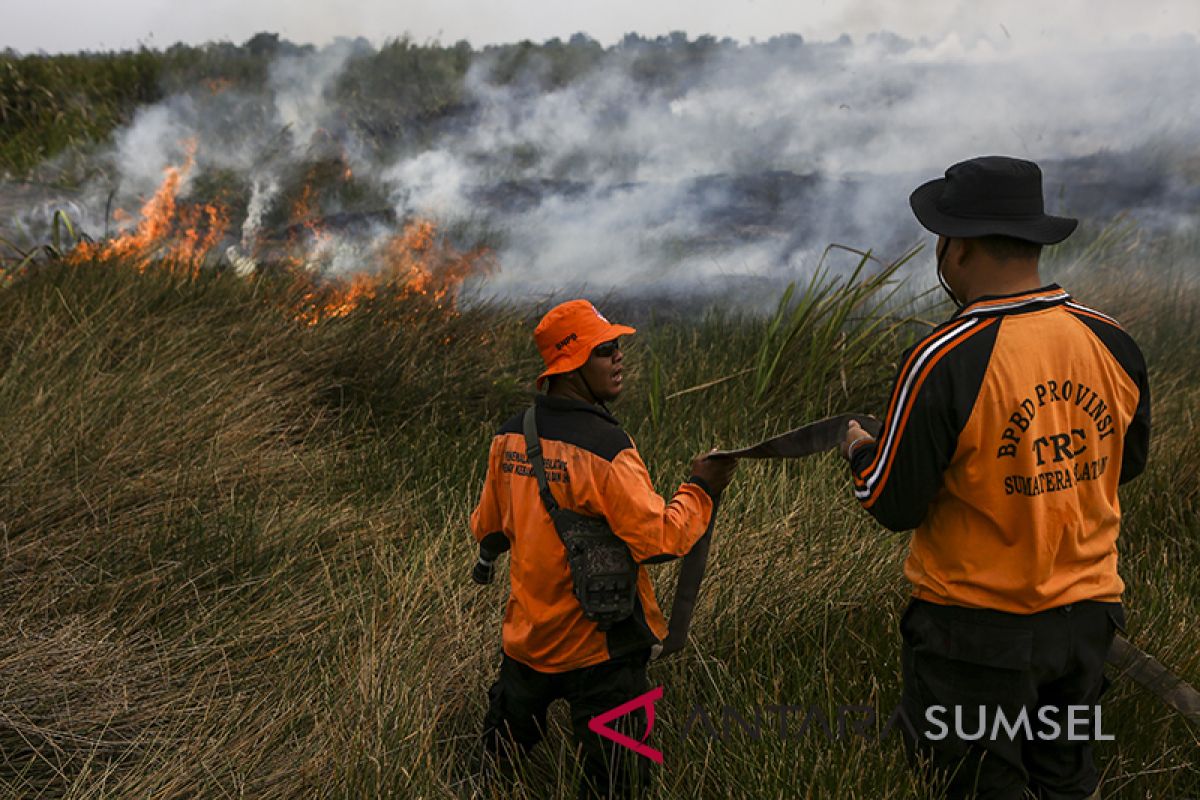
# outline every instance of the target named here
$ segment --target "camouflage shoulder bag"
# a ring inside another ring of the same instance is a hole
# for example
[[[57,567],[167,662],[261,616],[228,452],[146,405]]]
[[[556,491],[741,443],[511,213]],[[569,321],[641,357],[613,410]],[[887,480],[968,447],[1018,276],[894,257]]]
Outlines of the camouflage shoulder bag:
[[[535,419],[535,406],[525,412],[523,423],[527,457],[531,464],[538,482],[539,494],[564,545],[573,581],[574,593],[581,605],[586,618],[596,623],[602,632],[633,614],[636,598],[637,566],[624,542],[615,535],[604,518],[585,515],[560,507],[550,491]]]

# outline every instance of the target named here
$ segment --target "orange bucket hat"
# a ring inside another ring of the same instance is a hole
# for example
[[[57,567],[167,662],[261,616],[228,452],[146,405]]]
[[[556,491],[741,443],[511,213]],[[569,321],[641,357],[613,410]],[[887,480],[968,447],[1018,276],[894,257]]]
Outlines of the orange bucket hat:
[[[611,324],[588,300],[578,299],[562,303],[550,310],[541,320],[534,331],[535,341],[547,368],[536,378],[539,389],[547,377],[570,372],[586,363],[594,346],[624,335],[634,334],[637,330],[628,326]]]

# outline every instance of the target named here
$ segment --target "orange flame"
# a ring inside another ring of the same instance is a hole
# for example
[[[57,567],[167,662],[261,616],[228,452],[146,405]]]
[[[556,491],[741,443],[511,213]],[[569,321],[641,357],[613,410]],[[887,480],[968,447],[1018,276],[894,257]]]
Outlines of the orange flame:
[[[314,261],[332,240],[332,235],[326,231],[321,215],[320,200],[315,183],[317,178],[314,171],[310,170],[298,196],[292,205],[290,212],[292,231],[288,236],[287,249],[289,253],[285,260],[292,268],[315,267]],[[300,227],[305,231],[304,236],[299,233]]]
[[[228,211],[217,204],[179,204],[177,198],[180,187],[194,165],[196,146],[194,141],[187,143],[187,155],[183,165],[166,167],[162,183],[140,209],[138,222],[134,228],[108,240],[98,242],[80,241],[67,256],[68,261],[76,264],[92,260],[121,259],[133,264],[143,272],[154,262],[173,272],[194,275],[208,254],[223,238],[229,223]],[[113,218],[122,221],[129,216],[119,209]]]
[[[291,208],[292,229],[283,260],[301,286],[301,300],[287,311],[297,320],[310,325],[346,316],[370,301],[387,301],[406,314],[419,308],[453,316],[457,311],[457,301],[464,281],[471,276],[488,274],[496,268],[495,256],[487,247],[461,251],[440,235],[433,221],[419,219],[408,222],[402,230],[376,243],[367,253],[366,261],[377,268],[342,279],[323,280],[315,268],[330,255],[333,238],[322,220],[316,172],[312,172]],[[180,202],[177,195],[195,163],[195,141],[187,143],[185,163],[165,169],[163,182],[141,208],[135,224],[117,236],[100,242],[80,241],[66,256],[67,262],[77,264],[97,260],[121,260],[144,272],[152,266],[193,278],[225,235],[230,223],[228,210],[223,205]],[[120,222],[134,222],[130,215],[119,209],[112,216]],[[0,271],[0,282],[8,277]],[[351,176],[347,164],[345,178]]]
[[[494,254],[485,247],[462,252],[439,236],[433,222],[419,219],[408,223],[402,232],[389,237],[376,247],[372,255],[382,266],[377,274],[356,273],[349,281],[335,281],[320,290],[305,293],[297,319],[311,325],[329,319],[347,316],[366,301],[386,298],[398,304],[407,300],[421,300],[425,306],[449,314],[455,314],[458,295],[465,280],[473,275],[488,274],[495,269]]]

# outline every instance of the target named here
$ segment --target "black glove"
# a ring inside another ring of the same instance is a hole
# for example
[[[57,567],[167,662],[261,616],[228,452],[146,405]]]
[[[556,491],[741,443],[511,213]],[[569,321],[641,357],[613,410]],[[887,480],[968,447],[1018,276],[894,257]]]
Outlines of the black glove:
[[[494,561],[488,561],[481,556],[473,567],[471,577],[474,582],[481,585],[486,585],[491,583],[494,575]]]

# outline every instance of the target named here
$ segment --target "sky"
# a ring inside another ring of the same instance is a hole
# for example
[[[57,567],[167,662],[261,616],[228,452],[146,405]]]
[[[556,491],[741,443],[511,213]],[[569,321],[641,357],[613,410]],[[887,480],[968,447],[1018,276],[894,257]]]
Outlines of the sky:
[[[1195,0],[1015,0],[985,3],[962,0],[912,0],[903,3],[874,0],[525,0],[502,2],[475,0],[347,0],[324,3],[301,0],[210,0],[202,3],[173,0],[41,0],[0,0],[0,46],[24,53],[129,49],[141,44],[162,49],[180,41],[191,44],[224,40],[240,43],[260,31],[276,32],[297,43],[325,44],[337,36],[364,36],[375,44],[406,35],[415,41],[451,43],[464,38],[474,46],[531,39],[537,41],[584,32],[607,45],[629,32],[652,36],[680,29],[692,36],[708,34],[745,41],[795,32],[811,40],[832,40],[844,33],[856,38],[881,30],[936,41],[952,35],[968,43],[983,37],[1014,48],[1037,47],[1065,39],[1098,43],[1141,37],[1167,38],[1182,34],[1200,38],[1200,3]]]

